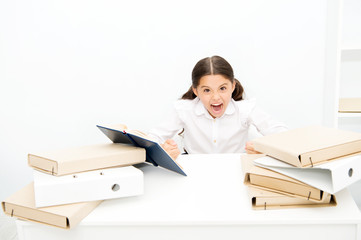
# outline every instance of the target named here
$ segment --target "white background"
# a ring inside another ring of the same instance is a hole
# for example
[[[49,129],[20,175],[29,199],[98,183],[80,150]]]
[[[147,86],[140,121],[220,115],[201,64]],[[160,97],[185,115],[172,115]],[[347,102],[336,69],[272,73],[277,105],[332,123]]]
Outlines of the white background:
[[[190,86],[192,68],[198,60],[207,56],[220,55],[227,59],[234,68],[235,75],[244,86],[248,97],[255,97],[263,109],[292,128],[313,124],[322,124],[325,52],[326,0],[315,0],[193,1],[102,1],[2,0],[0,6],[0,201],[32,180],[32,171],[27,165],[27,154],[39,150],[47,150],[109,141],[94,125],[106,123],[125,123],[131,128],[146,130],[158,124],[170,109],[172,105]]]

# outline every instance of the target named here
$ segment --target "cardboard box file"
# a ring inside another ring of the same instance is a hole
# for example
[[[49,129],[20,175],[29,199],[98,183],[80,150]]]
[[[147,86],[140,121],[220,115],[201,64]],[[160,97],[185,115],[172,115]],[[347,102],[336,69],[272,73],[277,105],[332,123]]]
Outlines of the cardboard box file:
[[[57,177],[34,170],[34,186],[36,207],[42,207],[89,201],[101,200],[141,195],[144,191],[144,180],[142,171],[132,166],[126,166],[128,167],[123,167],[104,169]]]
[[[256,210],[280,209],[285,208],[290,208],[313,207],[324,207],[335,206],[337,205],[335,196],[329,194],[325,197],[323,201],[319,202],[315,202],[304,199],[303,198],[293,197],[266,190],[253,187],[250,186],[248,189],[249,196],[251,199],[252,208]]]
[[[361,112],[361,98],[340,98],[339,101],[339,112]]]
[[[248,186],[254,187],[265,190],[293,197],[297,197],[303,199],[315,202],[324,202],[329,194],[319,189],[313,187],[295,179],[291,178],[279,173],[263,168],[254,165],[254,161],[260,158],[266,156],[263,154],[248,154],[241,156],[242,165],[242,169],[244,174],[244,184]]]
[[[300,198],[312,201],[319,202],[323,201],[325,198],[325,192],[321,190],[306,184],[302,182],[284,175],[261,167],[254,166],[246,172],[244,182],[247,185],[257,187],[261,189],[269,190],[286,195]]]
[[[66,229],[72,228],[75,226],[103,201],[86,202],[52,207],[38,208],[35,207],[34,192],[33,183],[31,183],[14,194],[2,202],[2,206],[4,213],[10,216],[41,223]]]
[[[359,152],[361,153],[361,133],[357,133],[353,132],[319,126],[311,126],[302,128],[294,129],[279,133],[266,136],[253,140],[255,150],[290,164],[297,167],[311,167],[317,164],[340,157]]]
[[[103,144],[83,146],[37,153],[28,154],[28,162],[29,166],[37,170],[42,171],[57,176],[87,171],[112,167],[133,165],[138,163],[145,162],[145,150],[137,147],[121,144],[110,143],[108,144]]]
[[[340,158],[336,160],[317,165],[312,168],[298,168],[268,156],[262,157],[255,160],[254,163],[259,166],[272,170],[293,178],[315,187],[332,194],[337,192],[357,181],[361,179],[361,154]]]

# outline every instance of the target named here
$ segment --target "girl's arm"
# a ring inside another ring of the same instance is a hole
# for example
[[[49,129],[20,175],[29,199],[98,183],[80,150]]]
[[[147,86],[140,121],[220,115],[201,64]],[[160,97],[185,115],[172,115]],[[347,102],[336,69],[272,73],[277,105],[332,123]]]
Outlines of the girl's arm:
[[[148,132],[148,135],[158,142],[159,144],[163,144],[166,140],[173,138],[182,128],[183,130],[183,123],[179,117],[176,111],[177,110],[173,110],[164,121],[156,127],[152,129]]]
[[[259,132],[263,135],[267,135],[284,131],[288,130],[288,127],[283,123],[274,119],[273,117],[259,108],[255,106],[251,112],[249,116],[249,118],[250,124],[254,125]]]
[[[183,123],[179,116],[177,111],[174,108],[172,111],[164,121],[159,125],[148,132],[148,135],[162,146],[165,151],[174,159],[176,159],[180,153],[180,152],[176,143],[172,138],[182,129],[183,129]]]
[[[262,134],[263,135],[267,135],[284,131],[288,130],[288,127],[283,123],[272,118],[272,116],[262,110],[255,105],[255,101],[254,104],[251,111],[250,110],[249,119],[249,124],[251,124],[255,126],[258,132]],[[256,151],[253,146],[253,142],[247,142],[245,147],[246,153],[251,154],[258,154],[261,152]]]

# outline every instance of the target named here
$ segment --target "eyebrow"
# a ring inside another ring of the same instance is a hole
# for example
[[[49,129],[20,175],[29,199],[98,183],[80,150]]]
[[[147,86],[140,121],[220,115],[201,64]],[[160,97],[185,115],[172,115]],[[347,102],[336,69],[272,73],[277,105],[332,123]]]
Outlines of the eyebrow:
[[[211,88],[209,86],[205,85],[203,86],[199,86],[202,88]],[[224,83],[219,86],[220,87],[227,85],[227,83]]]

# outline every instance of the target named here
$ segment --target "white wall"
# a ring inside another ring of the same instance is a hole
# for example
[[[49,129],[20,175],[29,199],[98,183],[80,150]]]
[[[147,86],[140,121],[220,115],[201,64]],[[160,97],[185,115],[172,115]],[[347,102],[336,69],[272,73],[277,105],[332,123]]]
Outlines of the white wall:
[[[129,127],[146,130],[160,122],[176,99],[191,86],[190,74],[195,63],[204,56],[221,55],[232,64],[236,77],[244,84],[247,95],[257,98],[261,107],[291,127],[322,123],[322,111],[326,16],[326,0],[306,0],[208,1],[180,1],[176,4],[171,1],[94,1],[9,0],[0,2],[0,115],[0,201],[32,180],[32,171],[27,165],[27,152],[109,141],[94,125],[104,123],[126,123]]]

